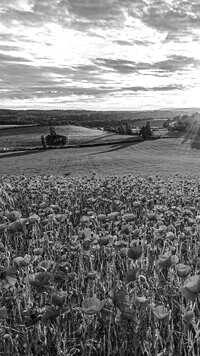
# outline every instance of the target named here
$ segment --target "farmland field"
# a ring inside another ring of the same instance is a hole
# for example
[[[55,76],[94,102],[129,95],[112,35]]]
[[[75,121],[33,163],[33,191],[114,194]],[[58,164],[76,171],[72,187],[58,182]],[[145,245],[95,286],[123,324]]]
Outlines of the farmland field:
[[[184,142],[182,138],[177,139],[162,139],[154,141],[149,141],[128,143],[115,143],[103,146],[52,150],[27,152],[17,152],[0,154],[0,174],[13,174],[17,175],[24,174],[28,175],[37,174],[52,174],[56,175],[68,173],[73,176],[80,175],[86,175],[95,172],[100,175],[125,174],[133,174],[137,176],[156,174],[168,177],[173,176],[177,173],[183,176],[194,177],[196,178],[200,176],[200,150],[196,148],[192,148],[194,143],[189,140]]]
[[[28,148],[41,147],[41,135],[49,135],[49,126],[33,126],[31,127],[21,127],[5,129],[0,130],[0,151],[4,148],[14,149],[15,148]],[[124,135],[117,135],[117,134],[96,129],[92,129],[79,126],[68,125],[64,126],[59,126],[55,127],[57,134],[66,135],[69,139],[69,144],[91,143],[117,140],[124,138]]]

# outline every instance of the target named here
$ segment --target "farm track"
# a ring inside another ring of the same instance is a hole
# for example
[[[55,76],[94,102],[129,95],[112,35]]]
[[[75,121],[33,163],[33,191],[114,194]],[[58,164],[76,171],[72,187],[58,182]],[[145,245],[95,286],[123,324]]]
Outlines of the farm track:
[[[88,175],[95,172],[99,175],[116,175],[133,174],[137,176],[151,175],[173,176],[176,174],[189,177],[200,177],[200,151],[196,149],[191,149],[189,141],[183,143],[183,139],[163,139],[154,141],[115,143],[103,146],[75,148],[71,149],[51,150],[36,152],[16,152],[9,156],[4,156],[0,157],[0,174],[18,175],[25,174],[29,175],[42,174],[52,174],[56,175],[65,174],[69,174],[72,176],[81,175],[79,176]]]

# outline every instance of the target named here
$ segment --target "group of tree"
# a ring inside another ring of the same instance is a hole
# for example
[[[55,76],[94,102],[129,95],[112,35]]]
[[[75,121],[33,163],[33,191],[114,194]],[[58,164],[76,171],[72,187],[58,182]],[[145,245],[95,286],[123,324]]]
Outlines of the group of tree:
[[[132,135],[132,130],[130,121],[126,121],[128,122],[123,123],[118,127],[118,131],[120,134],[131,135]]]
[[[119,126],[115,127],[117,128],[109,126],[104,128],[107,131],[115,132],[119,134],[126,135],[135,135],[135,133],[133,134],[132,130],[131,123],[132,122],[128,121],[124,123],[122,122]],[[148,139],[153,136],[150,124],[150,121],[147,121],[146,125],[144,125],[139,129],[137,134],[140,136],[142,136],[144,140]]]
[[[151,136],[152,138],[152,132],[150,124],[150,121],[147,121],[146,125],[141,127],[139,134],[141,136],[142,136],[144,140],[146,140],[150,138]]]
[[[165,128],[169,130],[170,131],[172,131],[185,132],[189,126],[191,121],[191,119],[193,116],[194,115],[190,116],[186,114],[184,115],[178,115],[172,118],[165,121],[163,125],[163,128]]]
[[[41,137],[41,141],[43,148],[52,147],[61,147],[65,146],[68,142],[68,138],[66,136],[62,135],[57,135],[56,132],[55,127],[50,126],[50,134],[46,136],[42,135]]]

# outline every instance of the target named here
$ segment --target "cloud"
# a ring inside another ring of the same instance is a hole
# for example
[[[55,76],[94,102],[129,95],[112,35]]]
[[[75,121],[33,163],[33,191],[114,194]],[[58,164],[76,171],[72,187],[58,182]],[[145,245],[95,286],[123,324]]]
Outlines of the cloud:
[[[49,1],[43,0],[9,0],[4,2],[3,5],[1,1],[0,6],[0,17],[1,23],[5,25],[9,28],[13,28],[13,24],[15,26],[19,25],[24,26],[29,28],[43,25],[49,23],[59,23],[61,19],[65,17],[65,14],[61,8],[59,7],[57,2],[53,0],[47,0]]]
[[[0,62],[0,77],[1,81],[0,83],[0,87],[4,87],[9,89],[12,88],[19,89],[25,91],[28,87],[32,87],[34,92],[34,87],[47,85],[47,86],[51,87],[51,85],[55,85],[56,83],[61,84],[63,79],[65,79],[65,83],[67,82],[66,77],[69,78],[73,71],[73,70],[69,68],[65,68],[61,69],[56,67],[40,66],[35,66],[33,63],[20,60],[16,62],[14,57],[10,57],[10,59],[6,58],[6,60]]]
[[[3,44],[2,45],[1,40],[3,41],[5,38],[4,36],[0,34],[0,53],[3,52],[9,53],[15,51],[19,51],[19,47],[18,46],[14,46],[11,41],[11,44],[10,41],[9,42],[8,40],[9,44]],[[10,35],[8,38],[10,39]],[[10,55],[11,54],[7,55],[10,56]]]
[[[121,40],[116,40],[115,43],[123,46],[131,46],[133,43],[131,41]]]
[[[85,73],[86,72],[88,73],[89,72],[91,73],[92,71],[92,73],[97,71],[98,68],[95,65],[91,64],[84,64],[86,65],[82,64],[84,65],[78,65],[73,67],[75,70],[80,71]]]
[[[142,71],[152,71],[152,70],[172,73],[175,72],[191,69],[200,66],[200,60],[196,60],[196,59],[192,57],[188,57],[180,55],[170,55],[166,60],[160,61],[153,63],[137,62],[128,60],[116,59],[98,58],[93,62],[98,66],[107,68],[122,74],[138,73]]]
[[[110,27],[115,26],[119,27],[121,23],[124,24],[125,18],[124,9],[117,0],[83,0],[85,1],[77,0],[8,0],[4,0],[0,5],[0,18],[3,23],[12,24],[13,19],[26,26],[35,26],[39,24],[50,23],[56,23],[66,27],[68,27],[80,30],[91,29],[94,27],[102,27],[106,26]]]
[[[62,8],[67,8],[69,15],[73,15],[77,19],[84,20],[87,22],[93,23],[93,25],[96,21],[99,25],[107,23],[120,25],[120,22],[125,20],[124,12],[122,7],[121,7],[119,2],[115,0],[83,0],[85,1],[79,0],[61,0],[59,4]]]
[[[132,18],[136,25],[136,20],[145,26],[150,27],[160,32],[166,32],[166,41],[180,41],[187,36],[191,36],[192,31],[200,28],[200,5],[197,1],[181,0],[176,0],[172,1],[168,0],[133,0],[83,0],[1,0],[0,9],[0,19],[2,23],[12,26],[14,20],[25,26],[36,26],[48,23],[56,23],[67,28],[73,28],[82,31],[97,28],[109,29],[110,28],[119,28],[123,29],[127,24],[127,20]],[[145,43],[144,37],[142,40],[136,39],[138,45]]]
[[[16,57],[11,55],[0,53],[0,88],[1,92],[4,91],[4,95],[11,99],[14,98],[18,99],[39,98],[45,98],[45,96],[55,98],[61,96],[65,96],[67,97],[75,95],[82,96],[87,95],[91,96],[94,95],[98,96],[111,90],[107,86],[103,87],[104,80],[99,77],[99,72],[96,66],[92,65],[62,66],[50,66],[44,65],[38,66],[33,62],[22,57]]]
[[[0,9],[3,8],[23,10],[29,10],[31,7],[31,2],[28,0],[1,0],[0,7]]]
[[[0,62],[3,63],[16,63],[18,64],[23,62],[25,62],[23,63],[32,62],[23,57],[16,57],[11,55],[7,55],[3,53],[0,52]],[[0,48],[1,50],[1,46]]]
[[[144,24],[157,30],[166,32],[177,37],[180,33],[180,37],[186,34],[190,34],[192,29],[200,29],[200,5],[199,1],[177,0],[172,1],[168,0],[133,0],[83,0],[16,0],[1,0],[0,9],[2,21],[11,21],[14,19],[28,26],[49,22],[54,23],[59,23],[68,26],[72,26],[83,30],[87,28],[91,28],[96,26],[109,28],[114,27],[122,28],[125,24],[128,17],[139,20]]]
[[[184,86],[183,85],[171,84],[167,86],[163,86],[147,87],[142,86],[128,87],[124,87],[120,89],[126,91],[139,92],[137,91],[148,92],[155,91],[155,92],[159,91],[162,92],[169,91],[180,90],[184,90]]]
[[[127,15],[134,20],[139,20],[142,24],[152,28],[159,32],[166,33],[166,41],[183,42],[187,41],[189,39],[196,41],[200,39],[199,32],[197,36],[193,35],[194,31],[200,29],[200,3],[196,0],[192,1],[188,0],[144,0],[134,0],[136,1],[128,0],[121,0],[120,3]]]
[[[152,98],[152,104],[158,103],[157,98],[170,98],[174,100],[173,94],[184,95],[187,101],[186,90],[199,87],[200,63],[200,56],[198,52],[198,44],[200,40],[200,4],[195,0],[191,1],[187,0],[110,0],[0,0],[0,90],[5,100],[11,98],[13,103],[16,98],[24,102],[30,102],[32,97],[35,103],[41,103],[53,101],[62,103],[66,101],[80,105],[79,97],[83,102],[92,98],[91,102],[104,108],[102,103],[117,100],[123,101],[125,96],[129,105],[128,98]],[[191,99],[194,100],[194,92],[191,91]],[[200,99],[195,90],[196,100]]]
[[[96,60],[94,60],[94,63],[101,68],[102,67],[107,68],[105,69],[110,69],[119,73],[126,74],[134,72],[138,71],[137,70],[137,65],[135,62],[127,60],[119,59],[114,59],[100,58],[96,58]]]
[[[192,57],[188,57],[180,55],[172,55],[168,57],[168,59],[158,62],[152,65],[152,68],[161,70],[169,72],[174,72],[178,71],[187,70],[197,67],[200,63],[200,60],[196,60],[196,59]]]
[[[45,86],[39,86],[31,87],[27,86],[25,91],[19,88],[16,90],[11,88],[4,92],[4,96],[12,100],[24,100],[33,99],[35,100],[48,98],[54,100],[61,98],[66,101],[75,96],[81,100],[84,98],[102,99],[106,97],[123,97],[130,96],[130,94],[135,94],[139,93],[143,95],[146,93],[159,92],[163,92],[183,90],[183,86],[174,85],[155,87],[147,87],[149,88],[143,86],[127,87],[116,88],[99,86],[99,87],[92,86],[90,87],[78,87],[74,85],[68,86],[62,86],[53,84],[53,82],[51,86],[48,81]]]
[[[152,42],[145,40],[138,40],[134,39],[131,41],[123,40],[119,40],[113,41],[117,44],[121,46],[135,46],[133,45],[142,46],[147,46],[152,44]]]
[[[134,12],[134,4],[132,7],[132,16],[138,18],[146,25],[156,29],[157,31],[167,32],[169,37],[171,40],[180,41],[185,37],[191,35],[192,30],[200,28],[200,3],[196,1],[192,1],[186,0],[187,1],[177,0],[173,1],[163,0],[158,1],[154,0],[144,4],[140,8],[140,12]]]

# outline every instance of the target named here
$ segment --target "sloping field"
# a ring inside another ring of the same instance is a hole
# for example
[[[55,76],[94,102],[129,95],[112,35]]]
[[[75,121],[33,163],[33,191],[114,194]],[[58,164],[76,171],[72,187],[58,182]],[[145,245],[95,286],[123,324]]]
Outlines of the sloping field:
[[[51,150],[43,151],[34,151],[34,153],[26,152],[15,152],[8,154],[2,154],[0,157],[0,175],[9,174],[13,175],[24,174],[57,174],[69,174],[73,176],[80,175],[87,175],[95,172],[100,175],[127,174],[131,173],[137,176],[151,175],[156,174],[166,176],[173,176],[177,173],[184,176],[193,177],[200,177],[200,150],[191,148],[191,141],[184,141],[181,138],[177,139],[162,139],[154,141],[146,141],[142,142],[114,144],[105,146]]]
[[[9,148],[9,149],[20,148],[26,148],[41,147],[41,135],[49,135],[49,126],[36,126],[34,127],[28,127],[12,128],[0,130],[0,149]],[[65,126],[61,126],[55,127],[57,134],[66,135],[69,140],[69,144],[77,144],[86,142],[91,143],[118,140],[124,138],[125,136],[115,134],[110,132],[103,131],[96,129],[92,129],[79,126],[67,125]],[[130,136],[125,137],[127,138]]]

